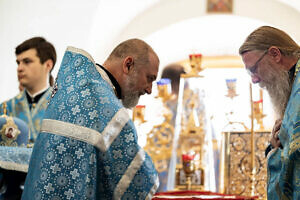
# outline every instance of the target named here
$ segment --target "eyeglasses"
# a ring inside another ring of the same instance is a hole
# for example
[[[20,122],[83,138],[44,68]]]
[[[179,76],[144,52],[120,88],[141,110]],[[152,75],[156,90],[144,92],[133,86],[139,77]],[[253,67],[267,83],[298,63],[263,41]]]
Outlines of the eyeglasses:
[[[267,53],[269,51],[265,51],[262,55],[257,61],[254,65],[248,68],[247,69],[248,73],[251,75],[255,74],[256,73],[259,62],[262,60]]]

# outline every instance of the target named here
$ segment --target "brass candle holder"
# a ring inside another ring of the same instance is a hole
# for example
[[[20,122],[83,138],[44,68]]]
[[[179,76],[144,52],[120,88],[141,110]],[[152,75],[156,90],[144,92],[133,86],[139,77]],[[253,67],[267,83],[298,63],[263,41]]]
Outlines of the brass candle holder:
[[[226,83],[228,91],[228,94],[226,96],[232,99],[237,96],[239,95],[236,93],[236,83],[237,79],[226,79]]]
[[[163,78],[161,79],[157,82],[157,86],[158,92],[157,98],[161,98],[163,103],[164,103],[170,99],[172,95],[171,92],[171,80],[167,78]]]
[[[145,105],[137,105],[133,110],[133,121],[137,121],[140,125],[141,124],[145,122],[147,121],[144,119],[145,111]]]
[[[255,126],[255,131],[265,131],[265,128],[263,124],[263,118],[266,117],[266,114],[263,113],[263,91],[261,88],[259,91],[259,100],[256,101],[252,100],[251,101],[251,105],[253,108],[252,112],[250,116],[250,117],[253,122],[253,126],[254,126],[254,122],[255,120],[256,124],[258,127]],[[252,91],[252,86],[251,88],[251,93]]]
[[[201,66],[202,58],[202,54],[190,54],[189,57],[191,69],[191,74],[197,74],[204,69]]]
[[[259,130],[265,130],[263,123],[263,118],[267,115],[263,114],[263,101],[262,99],[258,101],[253,101],[253,115],[255,116],[253,116],[259,126]]]
[[[185,173],[186,177],[186,188],[187,190],[191,190],[192,186],[192,178],[195,172],[196,167],[195,164],[194,159],[195,155],[186,154],[182,154],[182,163],[183,169]]]

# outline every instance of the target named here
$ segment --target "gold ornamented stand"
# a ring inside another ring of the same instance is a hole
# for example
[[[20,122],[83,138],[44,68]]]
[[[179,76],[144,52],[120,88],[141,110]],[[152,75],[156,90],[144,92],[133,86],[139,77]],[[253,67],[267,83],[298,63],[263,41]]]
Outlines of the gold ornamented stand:
[[[251,123],[251,130],[231,131],[223,132],[222,158],[220,163],[221,173],[220,180],[221,178],[220,191],[226,194],[234,194],[244,196],[259,196],[259,199],[266,199],[266,193],[267,171],[265,154],[265,150],[268,144],[270,131],[264,130],[262,120],[264,116],[262,108],[262,93],[260,90],[260,100],[255,102],[252,98],[252,86],[250,83]],[[259,125],[259,130],[254,130],[254,121]]]

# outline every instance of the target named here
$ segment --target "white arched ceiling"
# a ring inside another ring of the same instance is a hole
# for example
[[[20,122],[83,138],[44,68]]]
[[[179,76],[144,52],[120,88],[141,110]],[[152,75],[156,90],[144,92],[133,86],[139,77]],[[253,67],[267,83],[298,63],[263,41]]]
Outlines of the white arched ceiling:
[[[207,14],[206,9],[206,0],[166,0],[162,1],[158,1],[157,3],[135,17],[123,30],[119,35],[119,39],[123,40],[129,37],[144,37],[158,30],[175,23],[188,19],[195,18],[212,14]],[[293,33],[296,38],[300,38],[300,31],[297,25],[298,25],[300,17],[300,12],[295,8],[281,1],[275,0],[263,0],[265,1],[257,0],[235,0],[233,4],[233,11],[232,15],[241,16],[258,20],[280,27],[288,32]]]
[[[253,30],[259,26],[265,24],[264,22],[247,18],[228,15],[208,15],[206,16],[184,20],[161,29],[145,37],[146,41],[151,44],[160,57],[161,66],[180,60],[188,59],[189,53],[201,53],[205,56],[234,55],[238,55],[238,48],[250,31]]]
[[[296,40],[300,41],[298,26],[300,7],[300,0],[234,0],[233,14],[225,15],[214,15],[206,13],[206,0],[95,0],[91,0],[87,2],[82,0],[49,1],[45,0],[30,0],[22,1],[0,0],[0,19],[0,26],[1,30],[0,35],[2,66],[2,73],[0,73],[0,102],[17,95],[18,89],[14,49],[18,44],[30,37],[39,35],[43,36],[55,45],[58,55],[57,65],[52,73],[55,77],[63,54],[68,45],[84,49],[90,53],[98,63],[102,63],[115,45],[121,41],[133,37],[138,37],[149,42],[159,54],[162,66],[166,63],[186,59],[189,53],[201,51],[204,55],[221,55],[236,54],[238,46],[248,33],[258,26],[264,24],[276,25],[294,36]]]
[[[161,59],[161,64],[164,65],[176,61],[187,58],[189,53],[198,52],[203,53],[203,55],[237,55],[238,49],[241,44],[247,35],[256,28],[262,25],[272,25],[288,32],[296,41],[300,41],[300,31],[299,27],[300,13],[297,7],[295,8],[281,1],[275,0],[245,0],[233,1],[233,13],[224,15],[216,14],[207,14],[206,9],[206,0],[166,0],[159,1],[149,7],[135,17],[121,30],[119,35],[116,37],[115,44],[132,37],[137,37],[142,38],[151,44],[158,53]]]
[[[299,11],[282,1],[272,0],[234,0],[233,13],[224,15],[206,13],[206,0],[164,0],[153,4],[135,17],[122,29],[114,42],[116,44],[129,38],[136,37],[144,39],[153,47],[160,57],[161,63],[160,72],[165,65],[170,63],[187,59],[190,53],[201,53],[205,56],[232,55],[238,55],[238,49],[248,34],[256,28],[262,25],[272,25],[288,32],[296,41],[300,41],[300,31],[298,27],[300,16]],[[217,91],[220,84],[216,84],[216,80],[224,81],[224,72],[216,73],[214,70],[212,74],[213,79],[208,79],[211,91]],[[227,76],[234,76],[246,80],[246,85],[241,86],[244,82],[240,84],[240,92],[249,93],[244,89],[248,87],[248,75],[242,76],[241,70],[234,73],[228,73]],[[270,119],[264,119],[267,128],[271,127],[273,122],[270,104],[263,106],[268,112]],[[151,97],[147,96],[142,96],[140,103],[147,105],[151,101]],[[237,110],[242,110],[248,106],[248,98],[242,101],[245,105]],[[214,106],[207,106],[217,108],[211,112],[216,114],[222,110]],[[224,104],[220,103],[220,107],[224,107]],[[225,118],[220,118],[223,123]],[[217,85],[215,89],[211,87]],[[212,104],[216,102],[211,100]],[[268,102],[267,96],[265,100]],[[244,116],[248,120],[248,116]],[[243,113],[248,112],[244,110]],[[216,98],[210,98],[215,100]]]

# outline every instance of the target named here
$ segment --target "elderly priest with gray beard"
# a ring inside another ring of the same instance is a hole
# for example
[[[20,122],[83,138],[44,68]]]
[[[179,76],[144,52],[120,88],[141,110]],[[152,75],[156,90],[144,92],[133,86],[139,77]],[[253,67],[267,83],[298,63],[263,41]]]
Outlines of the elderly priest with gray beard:
[[[273,27],[267,26],[262,26],[251,33],[246,39],[239,50],[246,68],[250,75],[253,83],[258,83],[259,86],[267,90],[269,94],[278,118],[273,128],[269,146],[266,153],[268,158],[268,178],[267,189],[268,199],[276,200],[283,199],[300,199],[300,92],[300,75],[299,71],[300,65],[300,47],[288,34],[283,31]]]

